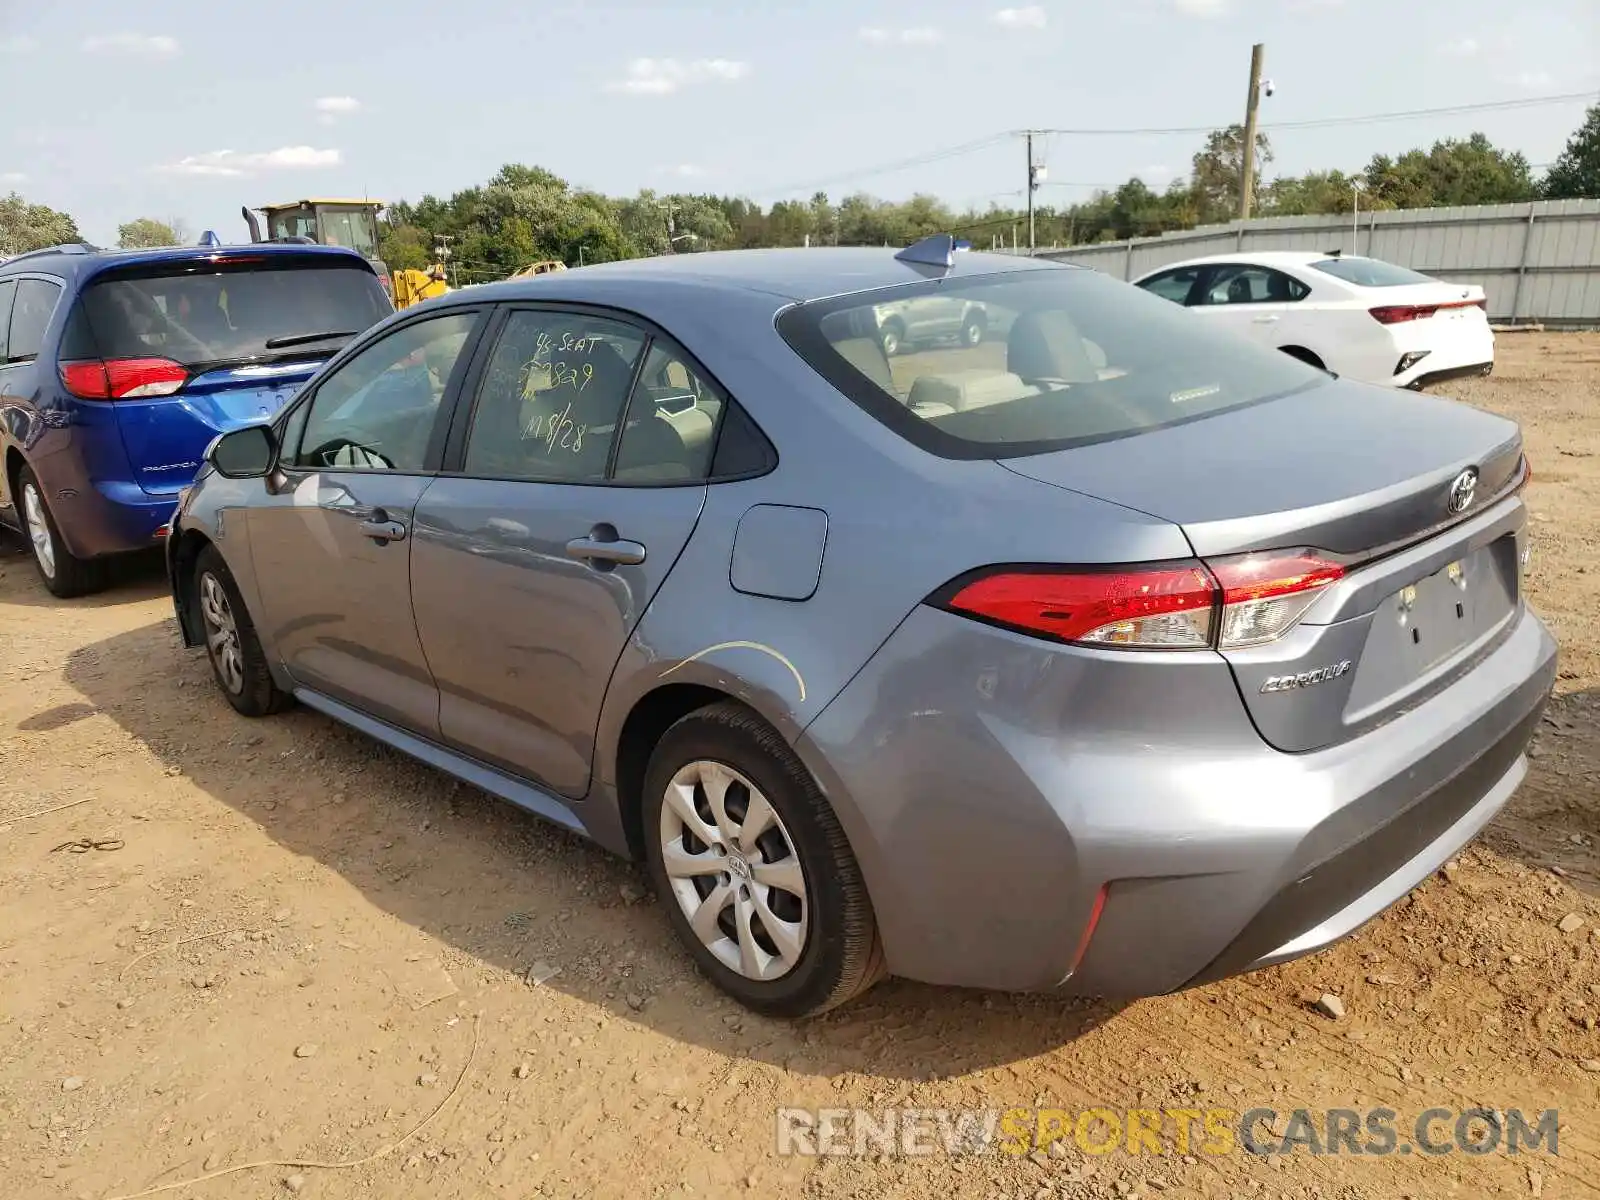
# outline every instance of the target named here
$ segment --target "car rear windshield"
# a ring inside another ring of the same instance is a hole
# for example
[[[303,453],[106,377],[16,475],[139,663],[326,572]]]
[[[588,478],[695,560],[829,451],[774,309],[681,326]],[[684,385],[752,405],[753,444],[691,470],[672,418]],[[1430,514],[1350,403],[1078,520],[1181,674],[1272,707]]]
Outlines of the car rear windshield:
[[[1366,287],[1390,287],[1436,282],[1428,276],[1384,261],[1359,257],[1341,257],[1318,261],[1312,264],[1315,269],[1347,282]]]
[[[321,262],[259,262],[223,266],[209,262],[154,265],[126,270],[92,284],[82,296],[82,310],[101,358],[162,357],[187,365],[332,354],[349,336],[300,341],[306,335],[354,335],[393,311],[375,275],[364,263],[329,265],[325,258]],[[296,339],[292,347],[268,346],[279,339]]]
[[[1063,266],[921,283],[798,305],[779,316],[778,330],[792,348],[829,382],[886,425],[932,453],[949,458],[997,458],[1033,454],[1150,431],[1279,397],[1329,380],[1327,375],[1285,355],[1220,332],[1193,312],[1094,271]]]

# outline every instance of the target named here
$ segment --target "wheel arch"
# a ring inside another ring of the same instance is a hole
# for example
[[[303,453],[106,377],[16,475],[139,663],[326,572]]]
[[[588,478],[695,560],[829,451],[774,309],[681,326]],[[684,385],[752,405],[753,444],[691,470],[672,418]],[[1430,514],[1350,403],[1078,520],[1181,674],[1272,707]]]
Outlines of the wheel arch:
[[[171,572],[175,607],[185,645],[191,647],[199,645],[203,640],[203,632],[199,625],[199,618],[191,599],[195,567],[202,551],[213,544],[203,531],[192,529],[180,529],[175,545],[171,549]]]
[[[1280,352],[1316,368],[1326,370],[1325,360],[1313,351],[1303,346],[1297,345],[1286,345],[1279,347]]]
[[[616,742],[613,776],[617,806],[629,857],[637,861],[644,860],[643,786],[651,755],[661,738],[672,725],[691,713],[718,703],[732,702],[743,706],[765,722],[766,717],[745,701],[719,688],[701,683],[665,683],[647,692],[636,700],[623,721]]]

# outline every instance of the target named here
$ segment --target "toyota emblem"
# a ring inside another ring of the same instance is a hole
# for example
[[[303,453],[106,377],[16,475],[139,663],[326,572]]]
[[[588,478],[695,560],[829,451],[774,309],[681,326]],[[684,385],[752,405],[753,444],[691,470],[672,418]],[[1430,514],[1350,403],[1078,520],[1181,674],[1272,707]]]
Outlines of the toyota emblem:
[[[1451,484],[1447,501],[1448,510],[1451,515],[1462,513],[1472,504],[1478,480],[1478,472],[1476,468],[1468,468],[1460,473]]]

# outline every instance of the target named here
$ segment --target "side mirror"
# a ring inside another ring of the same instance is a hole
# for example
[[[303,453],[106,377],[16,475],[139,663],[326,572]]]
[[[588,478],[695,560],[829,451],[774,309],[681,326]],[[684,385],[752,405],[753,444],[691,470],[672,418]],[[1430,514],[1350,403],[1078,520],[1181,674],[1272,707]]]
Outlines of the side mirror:
[[[243,479],[265,476],[272,468],[277,452],[276,440],[270,427],[263,424],[253,424],[225,433],[213,441],[207,453],[207,458],[217,473],[227,478]]]

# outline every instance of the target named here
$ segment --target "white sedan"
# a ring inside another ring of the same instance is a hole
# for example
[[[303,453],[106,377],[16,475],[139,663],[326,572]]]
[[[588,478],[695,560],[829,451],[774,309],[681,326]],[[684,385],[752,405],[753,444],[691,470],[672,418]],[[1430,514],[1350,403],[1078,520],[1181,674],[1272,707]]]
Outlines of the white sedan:
[[[1460,376],[1490,374],[1494,359],[1494,335],[1488,323],[1484,291],[1480,286],[1448,283],[1387,262],[1333,253],[1262,252],[1212,256],[1164,266],[1133,281],[1136,286],[1195,310],[1199,317],[1345,377],[1409,388]]]

